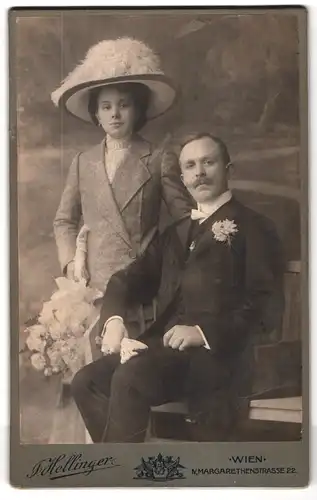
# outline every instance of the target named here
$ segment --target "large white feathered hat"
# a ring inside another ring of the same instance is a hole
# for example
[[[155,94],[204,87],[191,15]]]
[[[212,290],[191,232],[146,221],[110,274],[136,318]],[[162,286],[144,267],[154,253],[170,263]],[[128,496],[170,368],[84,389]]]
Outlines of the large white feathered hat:
[[[151,119],[162,114],[170,108],[175,99],[177,92],[173,83],[163,72],[160,66],[160,58],[144,42],[126,37],[113,40],[105,40],[98,43],[89,49],[84,59],[63,81],[60,87],[51,94],[52,100],[56,106],[64,106],[70,113],[87,122],[92,122],[88,109],[89,95],[91,89],[107,85],[128,82],[135,82],[142,83],[150,89],[151,95],[146,118]]]

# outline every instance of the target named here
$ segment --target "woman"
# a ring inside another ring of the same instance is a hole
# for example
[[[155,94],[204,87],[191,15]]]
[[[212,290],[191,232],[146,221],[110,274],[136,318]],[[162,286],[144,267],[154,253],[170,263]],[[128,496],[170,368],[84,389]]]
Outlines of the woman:
[[[158,228],[161,200],[163,196],[174,218],[182,217],[191,210],[191,202],[181,182],[167,170],[161,168],[163,151],[156,149],[137,134],[148,120],[165,113],[172,105],[176,96],[176,89],[160,68],[160,61],[150,48],[140,41],[128,38],[102,41],[90,49],[82,63],[75,68],[51,96],[55,104],[63,107],[74,116],[101,127],[106,134],[102,143],[84,152],[78,153],[71,164],[66,184],[54,222],[54,230],[62,272],[70,278],[74,279],[76,245],[81,219],[87,227],[87,253],[82,253],[83,257],[76,260],[76,276],[88,279],[92,287],[104,291],[112,274],[125,267],[147,247]],[[142,308],[141,311],[131,311],[131,324],[135,325],[137,334],[145,325],[147,319],[153,320],[152,308]]]

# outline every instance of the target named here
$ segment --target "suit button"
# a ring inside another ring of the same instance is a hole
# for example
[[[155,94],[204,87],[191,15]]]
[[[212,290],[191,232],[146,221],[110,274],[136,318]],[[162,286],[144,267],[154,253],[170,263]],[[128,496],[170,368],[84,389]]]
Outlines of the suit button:
[[[129,257],[133,260],[135,260],[137,256],[135,251],[132,249],[130,249],[129,252]]]

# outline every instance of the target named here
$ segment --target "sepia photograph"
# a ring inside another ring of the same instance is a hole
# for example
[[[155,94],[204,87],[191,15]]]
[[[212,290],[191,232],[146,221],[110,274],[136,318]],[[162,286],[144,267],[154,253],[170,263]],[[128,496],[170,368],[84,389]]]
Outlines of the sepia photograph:
[[[249,443],[300,442],[303,438],[303,392],[303,343],[309,332],[303,326],[307,312],[307,164],[302,119],[303,57],[298,9],[226,10],[111,9],[87,10],[75,9],[16,11],[11,20],[12,41],[10,54],[16,125],[16,222],[18,302],[19,371],[17,379],[19,427],[16,431],[20,445],[78,445],[108,443],[173,445],[179,443]]]

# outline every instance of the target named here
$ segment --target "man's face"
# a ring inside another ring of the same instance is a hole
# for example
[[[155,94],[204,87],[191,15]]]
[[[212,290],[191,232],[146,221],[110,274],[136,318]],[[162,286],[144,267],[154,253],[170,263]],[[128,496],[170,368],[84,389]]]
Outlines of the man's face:
[[[183,182],[186,187],[197,203],[204,203],[212,201],[228,189],[226,164],[225,166],[218,144],[208,137],[204,137],[192,141],[185,145],[181,152],[179,160],[182,173]]]

